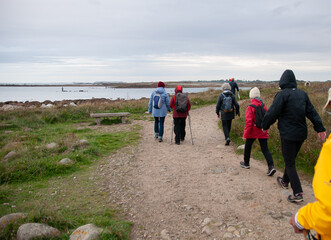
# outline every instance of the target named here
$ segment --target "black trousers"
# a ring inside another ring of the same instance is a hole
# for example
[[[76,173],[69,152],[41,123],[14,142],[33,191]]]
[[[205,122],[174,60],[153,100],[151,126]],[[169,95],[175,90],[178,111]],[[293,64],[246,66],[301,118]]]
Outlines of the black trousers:
[[[222,126],[225,138],[225,141],[228,137],[229,138],[230,131],[231,129],[232,119],[230,120],[222,120]]]
[[[283,177],[283,181],[291,184],[291,188],[292,188],[294,194],[302,193],[303,191],[302,189],[300,180],[296,170],[295,161],[297,155],[304,141],[294,141],[283,139],[281,139],[281,144],[282,154],[284,159],[285,165],[285,169]]]
[[[175,142],[178,143],[180,142],[181,139],[183,141],[185,139],[186,133],[185,129],[186,127],[186,117],[182,118],[174,118],[174,124]]]
[[[273,159],[271,154],[268,148],[268,139],[266,138],[264,139],[258,139],[259,141],[262,152],[267,162],[269,168],[274,166]],[[249,164],[251,153],[252,144],[254,143],[255,139],[256,138],[247,138],[245,143],[244,158],[245,165],[249,165]]]

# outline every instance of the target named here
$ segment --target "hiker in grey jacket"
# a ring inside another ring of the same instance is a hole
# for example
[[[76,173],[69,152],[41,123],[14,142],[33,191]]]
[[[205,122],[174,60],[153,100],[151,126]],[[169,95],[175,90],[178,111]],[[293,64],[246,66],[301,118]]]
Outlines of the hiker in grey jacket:
[[[325,139],[326,133],[320,117],[311,102],[307,94],[302,90],[297,88],[297,84],[295,76],[292,70],[286,70],[282,75],[280,79],[279,84],[281,91],[277,93],[272,104],[265,115],[262,123],[263,129],[267,130],[278,119],[278,127],[280,135],[282,152],[285,163],[285,169],[283,177],[278,177],[277,181],[281,187],[288,188],[290,182],[293,191],[293,195],[288,196],[288,202],[299,202],[303,201],[303,192],[298,174],[297,173],[295,165],[295,159],[304,141],[307,137],[307,130],[306,117],[313,123],[314,129],[318,134],[319,138]]]
[[[223,130],[225,137],[225,141],[226,141],[225,145],[229,145],[230,141],[230,136],[229,138],[231,127],[232,121],[235,117],[235,113],[237,114],[236,115],[240,116],[239,105],[235,97],[231,91],[230,92],[231,88],[229,84],[230,83],[223,83],[222,88],[223,92],[219,95],[218,100],[216,106],[216,113],[218,117],[218,119],[221,115],[222,125]],[[232,109],[231,111],[227,111],[222,107],[223,103],[223,101],[225,97],[231,97],[232,99]]]

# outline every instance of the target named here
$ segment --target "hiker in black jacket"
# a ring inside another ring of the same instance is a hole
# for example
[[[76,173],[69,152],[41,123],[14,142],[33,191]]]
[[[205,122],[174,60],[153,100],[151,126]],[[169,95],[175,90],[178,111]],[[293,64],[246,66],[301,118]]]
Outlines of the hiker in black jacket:
[[[325,141],[326,133],[320,117],[311,102],[307,94],[302,90],[297,88],[296,78],[292,70],[286,70],[282,75],[279,84],[281,91],[277,93],[272,104],[265,115],[262,123],[263,129],[267,130],[278,119],[278,128],[280,133],[282,154],[285,162],[285,169],[283,177],[278,177],[277,181],[280,186],[287,189],[290,182],[294,194],[288,196],[288,202],[299,202],[303,201],[303,192],[298,174],[297,173],[295,165],[295,159],[304,141],[307,137],[307,130],[306,117],[313,123],[314,129],[318,134],[318,137]]]
[[[230,136],[231,125],[232,121],[235,117],[235,113],[237,114],[236,115],[240,116],[239,107],[239,105],[235,97],[231,91],[230,92],[231,88],[229,84],[230,83],[223,83],[222,88],[223,92],[219,95],[216,107],[216,113],[219,119],[221,111],[221,114],[222,126],[225,137],[225,141],[226,141],[225,145],[229,145],[230,141],[229,134]],[[224,101],[223,101],[225,97],[231,97],[232,99],[231,110],[228,110],[230,111],[224,109]],[[235,106],[235,111],[234,109]]]

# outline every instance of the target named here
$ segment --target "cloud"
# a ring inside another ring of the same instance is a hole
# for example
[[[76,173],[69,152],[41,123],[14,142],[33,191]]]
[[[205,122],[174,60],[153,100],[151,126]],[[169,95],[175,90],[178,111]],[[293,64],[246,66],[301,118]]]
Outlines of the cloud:
[[[64,81],[80,79],[91,82],[95,79],[132,81],[159,80],[179,80],[212,79],[233,76],[237,78],[271,80],[278,77],[285,68],[293,67],[316,80],[330,79],[331,70],[330,63],[331,14],[330,2],[326,0],[306,1],[268,1],[256,0],[252,1],[198,0],[139,0],[135,1],[129,0],[116,1],[112,0],[29,0],[0,0],[0,82],[33,80],[38,81],[56,81],[55,76]]]

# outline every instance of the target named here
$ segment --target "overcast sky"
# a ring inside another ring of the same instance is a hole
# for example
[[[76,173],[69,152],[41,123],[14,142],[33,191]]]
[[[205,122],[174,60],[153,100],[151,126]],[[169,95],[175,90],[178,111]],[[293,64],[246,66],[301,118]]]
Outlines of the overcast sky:
[[[314,81],[331,79],[331,0],[156,0],[0,0],[0,83],[26,83],[119,81],[132,82],[142,81],[211,80],[233,78],[245,80],[278,80],[285,69],[292,69],[296,75],[297,79]]]

